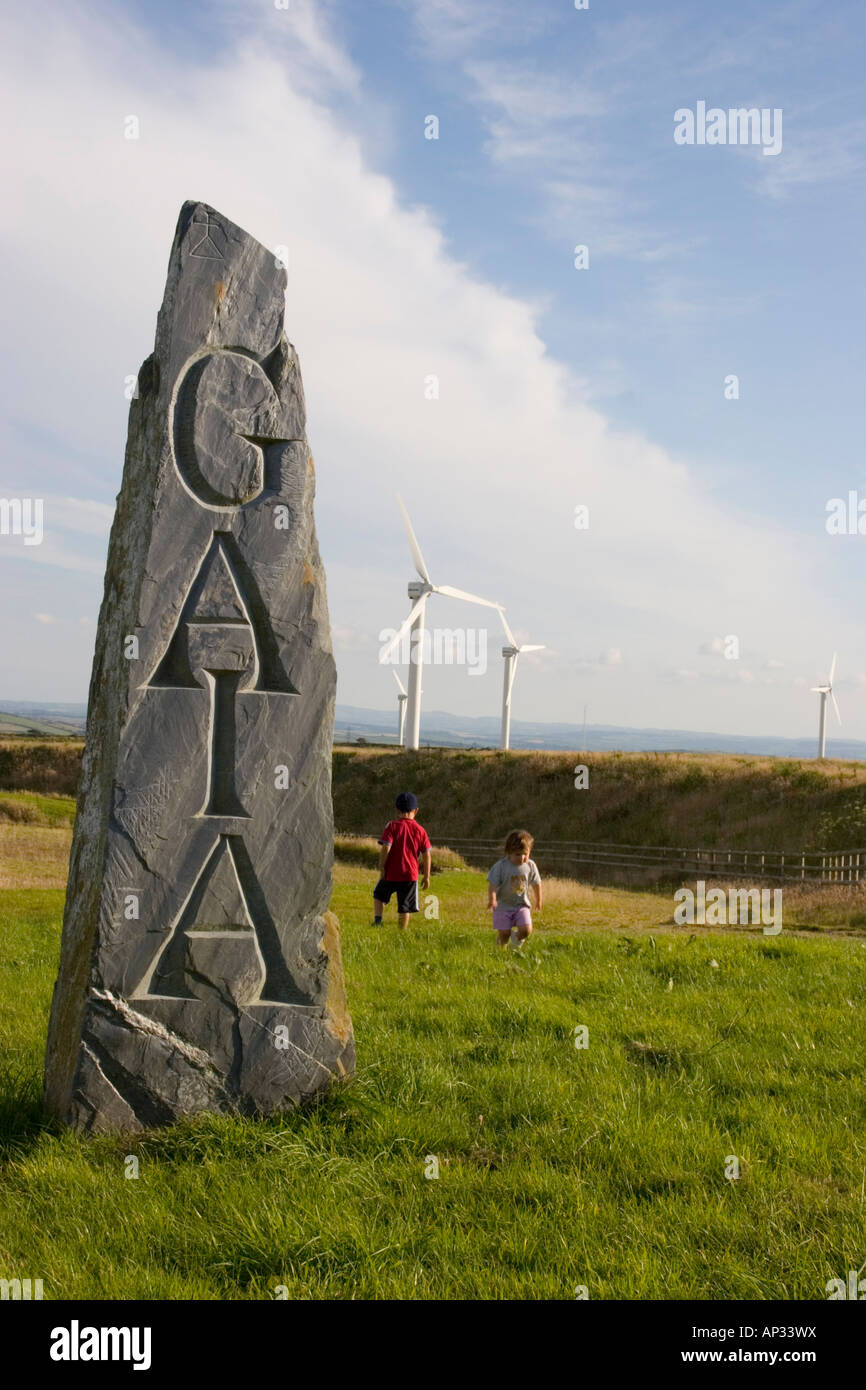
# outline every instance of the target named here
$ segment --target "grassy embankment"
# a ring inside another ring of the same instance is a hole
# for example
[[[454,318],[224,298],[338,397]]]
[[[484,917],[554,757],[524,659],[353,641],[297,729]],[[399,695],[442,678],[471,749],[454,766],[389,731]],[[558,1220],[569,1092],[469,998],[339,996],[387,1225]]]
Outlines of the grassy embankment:
[[[343,832],[368,833],[391,814],[394,793],[407,787],[417,793],[422,805],[422,818],[436,841],[447,844],[448,837],[496,838],[515,826],[526,825],[538,840],[582,840],[623,844],[770,850],[848,849],[866,845],[866,764],[846,761],[795,762],[771,758],[706,754],[605,753],[593,754],[440,750],[369,750],[343,747],[334,750],[333,782],[336,823]],[[583,762],[589,770],[589,788],[575,790],[574,768]]]
[[[50,1297],[268,1298],[283,1284],[292,1297],[569,1298],[583,1284],[592,1298],[824,1298],[826,1281],[863,1264],[866,1176],[861,1021],[866,998],[866,944],[853,937],[813,938],[665,928],[671,905],[657,895],[555,884],[523,957],[497,951],[485,926],[482,875],[449,870],[433,879],[440,919],[374,932],[368,927],[370,876],[357,865],[337,864],[333,905],[342,920],[348,989],[358,1042],[358,1076],[315,1107],[271,1121],[204,1117],[135,1138],[83,1140],[45,1125],[37,1103],[47,1015],[57,958],[71,804],[37,798],[27,811],[55,825],[6,821],[17,848],[5,854],[0,923],[0,1277],[42,1278]],[[140,1177],[125,1178],[130,1153],[140,1159]],[[577,1026],[588,1028],[588,1048],[575,1048]],[[736,1155],[740,1179],[725,1178]]]
[[[581,760],[576,753],[494,752],[424,749],[417,753],[341,747],[334,751],[333,779],[336,826],[342,831],[360,835],[376,831],[392,813],[395,791],[410,787],[421,797],[423,818],[438,844],[452,837],[496,838],[515,825],[526,825],[539,840],[587,840],[613,843],[770,850],[848,849],[866,845],[866,764],[848,761],[800,762],[770,758],[704,754],[589,754],[583,759],[589,770],[589,789],[574,788],[574,768]],[[0,740],[0,789],[75,795],[82,745],[74,740]]]

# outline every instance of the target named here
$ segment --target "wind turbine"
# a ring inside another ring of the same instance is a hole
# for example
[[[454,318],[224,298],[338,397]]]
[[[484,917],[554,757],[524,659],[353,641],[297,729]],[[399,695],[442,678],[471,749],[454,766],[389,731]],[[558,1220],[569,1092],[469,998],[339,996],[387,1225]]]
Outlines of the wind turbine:
[[[519,654],[546,649],[543,644],[530,644],[518,645],[514,636],[505,618],[504,611],[500,607],[500,616],[508,639],[509,645],[502,648],[502,655],[504,659],[503,690],[500,749],[508,749],[510,745],[511,696]]]
[[[428,598],[433,593],[501,610],[500,605],[453,587],[433,585],[402,498],[398,495],[398,500],[414,564],[420,580],[409,581],[408,593],[412,606],[406,619],[387,646],[380,654],[380,662],[386,662],[392,651],[398,647],[411,628],[409,669],[407,749],[418,749],[420,742],[420,712],[425,612]]]
[[[818,748],[818,759],[825,759],[826,707],[827,696],[831,698],[838,722],[841,726],[841,717],[835,695],[833,693],[832,684],[835,672],[837,656],[834,652],[827,684],[812,688],[812,693],[820,693]]]
[[[393,674],[398,687],[398,745],[403,747],[405,739],[406,705],[408,694],[395,669]]]

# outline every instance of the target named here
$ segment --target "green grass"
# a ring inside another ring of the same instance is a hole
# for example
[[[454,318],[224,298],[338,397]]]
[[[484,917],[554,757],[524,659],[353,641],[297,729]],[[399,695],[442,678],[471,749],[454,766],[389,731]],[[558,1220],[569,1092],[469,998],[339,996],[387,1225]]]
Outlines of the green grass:
[[[22,791],[0,792],[0,822],[10,822],[29,825],[37,825],[54,829],[67,827],[71,828],[74,822],[76,806],[75,800],[72,796]]]
[[[206,1116],[144,1137],[84,1140],[43,1123],[36,1101],[63,899],[60,892],[28,890],[0,893],[0,1276],[43,1278],[46,1298],[269,1298],[280,1284],[295,1298],[571,1298],[582,1283],[594,1299],[824,1299],[826,1282],[866,1260],[866,1129],[864,1123],[862,1020],[866,997],[866,949],[858,939],[630,928],[622,905],[632,898],[637,922],[653,920],[648,895],[556,888],[522,957],[497,949],[484,916],[482,876],[467,872],[436,875],[440,921],[417,918],[408,932],[368,927],[372,876],[356,867],[338,866],[333,906],[342,919],[348,990],[358,1046],[357,1078],[316,1105],[269,1121]],[[742,1178],[725,1180],[726,1156],[739,1156]],[[589,1028],[589,1048],[574,1048],[576,1025]],[[141,1162],[137,1180],[124,1177],[127,1154]],[[439,1179],[424,1178],[428,1154],[439,1159]]]

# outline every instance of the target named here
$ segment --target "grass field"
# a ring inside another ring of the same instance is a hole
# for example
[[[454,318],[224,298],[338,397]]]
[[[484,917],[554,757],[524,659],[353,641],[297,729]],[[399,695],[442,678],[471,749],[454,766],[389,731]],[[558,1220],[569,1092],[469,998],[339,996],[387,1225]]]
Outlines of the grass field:
[[[358,1046],[357,1077],[313,1107],[268,1121],[205,1117],[136,1138],[83,1140],[44,1123],[38,1105],[42,1056],[61,922],[67,827],[7,822],[18,837],[16,865],[0,898],[0,1277],[43,1278],[46,1298],[270,1298],[283,1285],[291,1298],[573,1298],[578,1285],[600,1299],[824,1299],[826,1282],[866,1261],[866,1137],[861,1023],[866,999],[866,935],[764,937],[758,932],[673,929],[670,897],[551,883],[537,930],[521,955],[499,951],[485,922],[483,876],[463,870],[434,876],[439,920],[416,919],[408,932],[368,927],[372,873],[358,864],[337,864],[333,905],[342,921],[348,990]]]

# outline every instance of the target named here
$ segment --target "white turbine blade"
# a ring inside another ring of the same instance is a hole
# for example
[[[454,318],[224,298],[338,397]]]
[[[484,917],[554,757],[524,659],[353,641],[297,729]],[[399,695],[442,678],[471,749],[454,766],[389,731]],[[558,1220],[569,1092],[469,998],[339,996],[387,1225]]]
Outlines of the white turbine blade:
[[[431,582],[424,560],[407,511],[400,495],[398,493],[397,498],[400,508],[414,564],[419,575],[426,584]]]
[[[511,658],[509,679],[508,686],[508,700],[510,701],[512,691],[515,677],[519,652]]]
[[[518,645],[513,633],[510,628],[505,617],[505,613],[503,608],[499,606],[500,617],[510,646],[517,648]]]
[[[385,663],[393,651],[401,642],[410,629],[418,614],[424,609],[428,595],[424,594],[416,601],[407,617],[392,639],[380,655],[380,663]]]
[[[837,654],[834,652],[828,679],[828,686],[832,686],[833,678],[835,673],[837,657]]]
[[[527,644],[519,647],[519,652],[523,653],[547,649],[544,644]]]
[[[831,690],[830,695],[839,725],[841,726],[842,722],[837,701],[834,693]]]
[[[392,668],[392,672],[400,692],[402,695],[406,695],[407,692],[396,670]]]
[[[501,612],[501,605],[495,602],[487,600],[462,590],[454,588],[450,586],[433,586],[433,591],[441,595],[458,599],[480,605],[497,609]]]

